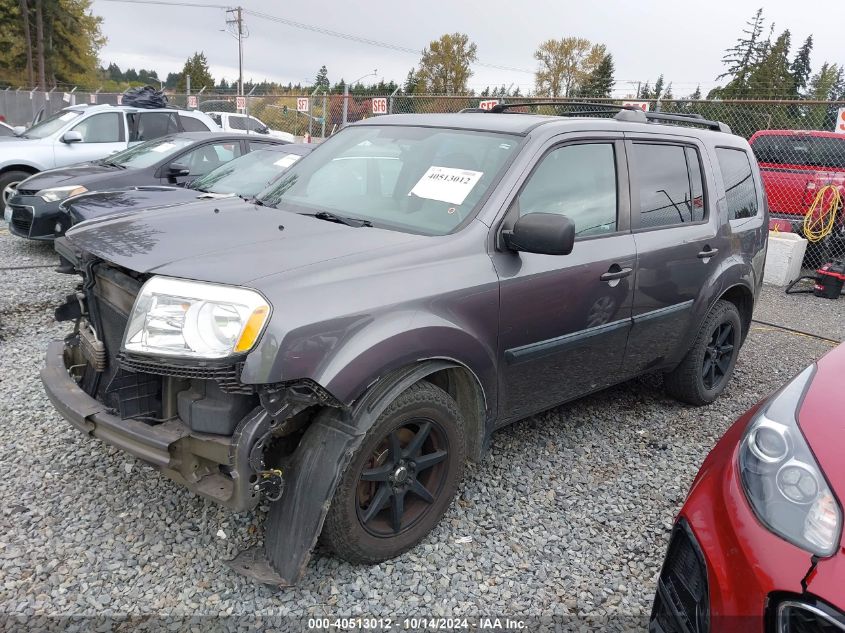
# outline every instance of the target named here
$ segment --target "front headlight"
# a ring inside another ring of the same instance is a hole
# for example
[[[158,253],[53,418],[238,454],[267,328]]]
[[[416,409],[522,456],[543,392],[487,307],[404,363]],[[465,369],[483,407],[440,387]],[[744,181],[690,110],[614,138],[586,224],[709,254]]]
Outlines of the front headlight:
[[[124,337],[123,348],[127,351],[148,354],[213,359],[250,351],[261,334],[270,316],[270,306],[258,292],[249,289],[155,276],[145,283],[135,301]]]
[[[740,448],[739,461],[742,482],[748,500],[759,520],[771,531],[797,546],[819,556],[829,556],[836,550],[839,541],[842,521],[841,510],[796,421],[796,412],[815,370],[812,366],[802,372],[777,394],[755,417],[747,429]]]
[[[66,186],[44,189],[37,192],[37,195],[47,202],[55,202],[69,198],[69,197],[79,195],[88,191],[86,187],[77,185],[73,185],[71,186]]]

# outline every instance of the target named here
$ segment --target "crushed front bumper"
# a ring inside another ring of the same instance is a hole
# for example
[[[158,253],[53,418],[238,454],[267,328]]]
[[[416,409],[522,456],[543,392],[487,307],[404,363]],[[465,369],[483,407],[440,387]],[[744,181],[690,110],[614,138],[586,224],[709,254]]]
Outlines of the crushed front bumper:
[[[268,422],[268,413],[259,407],[244,418],[231,437],[194,432],[177,418],[157,424],[149,424],[139,420],[123,419],[111,413],[106,406],[83,391],[68,373],[64,358],[64,342],[52,341],[48,347],[45,364],[40,375],[47,395],[60,414],[79,430],[131,454],[158,468],[163,474],[189,490],[235,511],[249,510],[258,503],[260,495],[254,488],[256,473],[249,464],[250,451]]]

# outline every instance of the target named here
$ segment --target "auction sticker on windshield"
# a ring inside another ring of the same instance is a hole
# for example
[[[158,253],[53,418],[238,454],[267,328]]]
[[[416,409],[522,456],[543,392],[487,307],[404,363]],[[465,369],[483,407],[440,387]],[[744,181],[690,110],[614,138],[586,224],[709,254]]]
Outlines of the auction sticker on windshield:
[[[165,152],[175,147],[175,144],[166,142],[151,148],[150,147],[151,151],[160,152]]]
[[[299,160],[300,156],[295,154],[289,154],[274,162],[274,165],[280,167],[284,168],[288,167],[294,163]]]
[[[484,172],[437,166],[431,166],[408,194],[423,198],[445,202],[457,205],[461,205],[482,176]]]

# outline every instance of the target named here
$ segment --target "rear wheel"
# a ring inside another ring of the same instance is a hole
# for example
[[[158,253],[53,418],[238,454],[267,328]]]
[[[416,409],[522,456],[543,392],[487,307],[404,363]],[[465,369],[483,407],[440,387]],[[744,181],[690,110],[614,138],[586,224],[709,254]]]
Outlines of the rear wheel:
[[[664,382],[667,392],[678,400],[698,406],[711,403],[724,391],[733,373],[741,341],[742,326],[739,313],[735,305],[729,301],[719,300],[713,307],[705,319],[692,346],[678,367],[664,376]]]
[[[400,395],[379,418],[367,434],[346,470],[335,493],[322,534],[323,540],[338,556],[355,563],[377,563],[402,554],[420,542],[439,521],[453,499],[462,475],[466,449],[462,420],[456,404],[446,392],[430,383],[424,381],[414,385]]]
[[[0,212],[5,211],[7,202],[13,194],[16,186],[22,181],[30,176],[30,173],[22,171],[8,171],[0,174],[0,193],[2,193],[2,199],[0,199]]]

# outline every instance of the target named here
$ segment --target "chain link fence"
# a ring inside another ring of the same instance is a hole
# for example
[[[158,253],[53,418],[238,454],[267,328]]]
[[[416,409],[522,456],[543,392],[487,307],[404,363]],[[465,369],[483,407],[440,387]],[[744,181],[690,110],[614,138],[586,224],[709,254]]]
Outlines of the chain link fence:
[[[649,110],[671,114],[692,115],[726,123],[735,133],[750,140],[760,165],[775,230],[798,233],[809,241],[803,267],[814,269],[829,261],[845,259],[845,220],[842,213],[845,196],[845,103],[799,100],[754,100],[738,101],[682,100],[652,100],[637,102]],[[316,92],[304,95],[254,95],[239,97],[233,94],[168,94],[171,106],[246,115],[259,120],[246,129],[268,128],[315,141],[329,136],[345,124],[376,116],[394,113],[449,113],[508,101],[528,104],[516,110],[541,114],[610,116],[624,100],[572,101],[554,100],[557,104],[549,106],[547,98],[524,98],[490,99],[483,97],[393,94],[362,96]],[[9,90],[0,90],[0,113],[10,125],[27,125],[42,109],[46,117],[73,104],[119,104],[122,96],[114,93]]]

